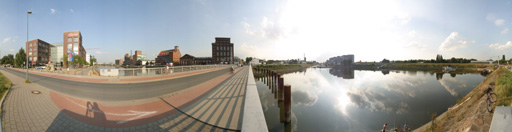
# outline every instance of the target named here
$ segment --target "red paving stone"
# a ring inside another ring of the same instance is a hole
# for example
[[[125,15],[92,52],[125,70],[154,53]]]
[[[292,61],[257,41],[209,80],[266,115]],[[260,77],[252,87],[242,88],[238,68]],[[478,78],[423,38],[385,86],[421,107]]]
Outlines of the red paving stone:
[[[89,124],[98,126],[115,128],[141,125],[157,121],[173,114],[178,111],[161,100],[143,104],[123,106],[105,106],[98,102],[89,101],[71,97],[53,91],[50,92],[50,96],[55,105],[66,114],[79,121]],[[206,95],[227,79],[235,74],[227,73],[199,85],[195,86],[191,89],[181,94],[165,98],[163,99],[181,110],[189,106]],[[239,68],[238,71],[243,68]]]

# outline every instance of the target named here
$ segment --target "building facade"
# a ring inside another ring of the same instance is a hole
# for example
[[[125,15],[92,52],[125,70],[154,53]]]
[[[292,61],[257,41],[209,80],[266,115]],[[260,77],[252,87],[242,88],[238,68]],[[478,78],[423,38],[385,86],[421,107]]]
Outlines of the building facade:
[[[214,64],[221,64],[219,63],[226,64],[234,64],[234,44],[230,42],[230,38],[221,37],[217,37],[214,39],[216,39],[215,43],[212,43],[212,60]]]
[[[51,53],[50,58],[51,63],[53,63],[57,66],[62,66],[63,64],[63,43],[54,43],[50,44],[52,45],[50,49],[51,49]]]
[[[38,39],[34,39],[27,42],[26,43],[27,50],[26,52],[28,53],[27,56],[29,60],[29,64],[27,65],[34,66],[38,66],[48,64],[49,60],[50,62],[51,49],[50,51],[51,46],[50,44],[42,40]]]
[[[63,53],[64,55],[68,55],[68,61],[70,61],[72,60],[72,56],[70,55],[71,51],[75,56],[79,56],[84,59],[86,58],[86,52],[82,44],[82,36],[80,32],[81,31],[70,31],[68,32],[64,32],[63,37],[64,38]],[[64,64],[64,67],[67,67],[67,64]]]
[[[115,62],[116,65],[123,65],[123,59],[116,59]]]
[[[203,65],[212,64],[212,58],[210,57],[195,57],[191,55],[187,54],[184,55],[184,56],[180,58],[180,65]]]
[[[180,54],[179,46],[175,46],[175,48],[174,49],[161,51],[158,55],[156,59],[155,57],[156,64],[159,64],[164,65],[169,63],[173,63],[175,65],[179,65],[181,57],[181,52]]]

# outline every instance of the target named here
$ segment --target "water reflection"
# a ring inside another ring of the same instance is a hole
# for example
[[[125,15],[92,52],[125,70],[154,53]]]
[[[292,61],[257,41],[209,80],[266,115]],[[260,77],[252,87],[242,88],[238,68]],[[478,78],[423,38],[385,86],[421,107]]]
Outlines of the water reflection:
[[[259,81],[257,83],[269,131],[378,131],[386,121],[389,123],[394,122],[396,117],[398,123],[407,121],[412,128],[417,128],[429,121],[429,114],[435,113],[441,113],[456,102],[458,96],[465,95],[475,87],[478,83],[482,81],[483,77],[478,74],[449,74],[421,71],[399,71],[395,70],[389,71],[356,71],[348,69],[307,69],[307,72],[293,73],[283,75],[285,84],[291,84],[291,123],[282,123],[282,104],[276,100],[272,91],[266,84]],[[422,72],[425,74],[417,74]]]
[[[345,67],[343,68],[331,68],[329,71],[329,73],[333,75],[338,77],[342,77],[344,79],[354,79],[354,69],[351,67]]]

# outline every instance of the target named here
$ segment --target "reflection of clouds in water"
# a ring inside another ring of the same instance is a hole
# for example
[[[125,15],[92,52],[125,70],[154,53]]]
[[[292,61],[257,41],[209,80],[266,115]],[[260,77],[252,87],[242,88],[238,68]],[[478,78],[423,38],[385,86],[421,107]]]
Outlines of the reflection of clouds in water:
[[[311,106],[317,102],[318,98],[319,97],[315,94],[310,94],[309,92],[303,91],[293,91],[291,94],[292,98],[292,102],[294,106],[298,105]]]
[[[351,92],[347,93],[347,94],[355,106],[364,108],[369,110],[373,112],[375,111],[390,112],[394,112],[398,114],[400,114],[405,113],[409,106],[404,102],[399,103],[396,101],[391,100],[390,98],[385,96],[383,93],[379,93],[372,90],[364,90],[366,91],[361,91]]]
[[[264,111],[268,111],[267,110],[272,107],[276,107],[277,103],[278,102],[274,99],[274,95],[271,92],[270,90],[264,90],[262,91],[258,91],[260,95],[262,106]]]
[[[444,78],[440,80],[439,81],[442,86],[453,96],[457,96],[458,95],[456,91],[457,89],[455,88],[463,88],[467,87],[467,85],[466,81],[462,80],[456,80],[458,79],[451,77],[453,78]]]
[[[384,88],[389,91],[391,91],[405,95],[407,95],[411,97],[415,97],[417,91],[414,91],[414,88],[410,88],[412,87],[416,87],[422,84],[426,84],[427,83],[427,79],[422,77],[417,77],[413,78],[407,77],[401,78],[395,77],[397,78],[392,78],[395,80],[386,80],[385,84],[383,84],[383,88]]]
[[[293,84],[291,89],[300,89],[308,91],[312,91],[316,93],[321,93],[324,87],[325,88],[331,88],[332,86],[328,78],[327,80],[326,76],[322,75],[321,72],[306,72],[306,75],[293,73],[295,74],[287,74],[283,76],[284,80],[284,84]],[[310,70],[316,70],[314,69],[307,69]],[[306,76],[308,77],[303,77]]]

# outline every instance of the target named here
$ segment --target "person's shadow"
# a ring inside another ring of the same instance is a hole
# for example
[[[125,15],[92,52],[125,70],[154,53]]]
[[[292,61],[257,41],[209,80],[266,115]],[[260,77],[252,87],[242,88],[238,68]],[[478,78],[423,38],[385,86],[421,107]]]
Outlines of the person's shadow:
[[[93,118],[93,120],[98,121],[106,121],[106,117],[104,112],[100,110],[98,104],[95,102],[94,101],[91,105],[91,103],[89,100],[87,103],[87,108],[85,116],[89,118]]]

